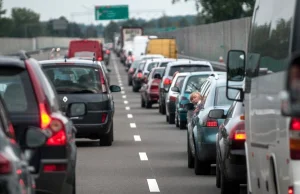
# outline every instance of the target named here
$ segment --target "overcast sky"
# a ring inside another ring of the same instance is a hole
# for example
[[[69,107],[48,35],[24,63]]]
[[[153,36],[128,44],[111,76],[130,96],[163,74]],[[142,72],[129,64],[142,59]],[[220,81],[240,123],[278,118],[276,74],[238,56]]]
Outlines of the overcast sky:
[[[61,16],[65,16],[68,20],[72,20],[71,16],[73,13],[73,20],[79,23],[92,24],[90,23],[97,24],[101,23],[103,24],[107,24],[107,22],[99,22],[94,20],[94,5],[129,5],[130,17],[149,19],[161,16],[163,11],[165,11],[166,15],[185,15],[196,14],[195,6],[194,5],[194,1],[186,2],[183,1],[172,6],[171,0],[3,0],[3,4],[4,8],[8,10],[7,15],[10,15],[11,8],[16,7],[24,7],[29,8],[39,13],[42,21],[48,20],[51,18],[57,18]],[[80,15],[74,13],[78,12],[87,12]],[[158,11],[153,13],[153,10]]]

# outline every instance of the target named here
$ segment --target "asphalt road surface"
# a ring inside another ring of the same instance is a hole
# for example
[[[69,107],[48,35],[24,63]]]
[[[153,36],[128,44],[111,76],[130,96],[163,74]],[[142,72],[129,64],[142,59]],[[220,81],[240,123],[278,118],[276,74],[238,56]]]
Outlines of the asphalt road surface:
[[[116,56],[112,56],[109,67],[112,70],[111,75],[111,84],[122,86],[122,93],[113,93],[115,104],[114,131],[114,141],[112,147],[100,147],[97,141],[82,139],[77,140],[78,151],[77,170],[77,194],[141,194],[154,192],[158,192],[168,194],[215,194],[221,191],[215,187],[215,169],[212,167],[212,175],[208,176],[195,176],[193,169],[188,169],[187,164],[187,143],[186,130],[180,130],[174,125],[167,125],[165,115],[159,114],[156,104],[152,109],[141,108],[140,103],[140,93],[133,93],[131,88],[127,84],[127,74]]]

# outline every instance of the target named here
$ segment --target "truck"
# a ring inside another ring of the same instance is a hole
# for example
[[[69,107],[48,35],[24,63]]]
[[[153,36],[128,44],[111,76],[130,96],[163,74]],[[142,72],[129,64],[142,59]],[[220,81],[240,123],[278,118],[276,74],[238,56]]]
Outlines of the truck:
[[[172,58],[176,59],[178,58],[177,51],[176,39],[174,38],[153,38],[155,39],[150,39],[147,44],[146,50],[146,54],[160,54],[167,58]]]
[[[123,48],[124,47],[126,43],[130,43],[133,44],[133,41],[135,36],[139,36],[143,35],[144,32],[142,27],[135,27],[127,26],[123,26],[121,27],[120,40],[121,48]]]
[[[239,50],[229,50],[227,57],[227,79],[226,94],[230,90],[238,90],[240,95],[234,98],[227,96],[228,99],[236,101],[242,102],[245,108],[245,129],[246,133],[245,152],[239,154],[245,156],[247,167],[247,193],[258,194],[300,194],[300,104],[299,85],[295,84],[300,82],[299,78],[300,72],[300,40],[299,36],[300,30],[300,1],[292,0],[288,0],[283,5],[281,0],[256,0],[248,40],[247,51]],[[243,81],[243,86],[239,88],[230,87],[228,83]],[[231,157],[229,152],[226,157]],[[241,61],[241,58],[246,59]]]

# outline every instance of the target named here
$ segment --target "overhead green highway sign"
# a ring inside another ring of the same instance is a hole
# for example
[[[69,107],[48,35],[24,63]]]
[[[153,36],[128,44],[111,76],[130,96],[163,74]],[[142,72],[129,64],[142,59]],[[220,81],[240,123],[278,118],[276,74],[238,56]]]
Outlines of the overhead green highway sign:
[[[95,19],[98,20],[111,20],[124,19],[128,19],[129,17],[129,10],[128,5],[112,5],[110,6],[96,6],[95,9]]]

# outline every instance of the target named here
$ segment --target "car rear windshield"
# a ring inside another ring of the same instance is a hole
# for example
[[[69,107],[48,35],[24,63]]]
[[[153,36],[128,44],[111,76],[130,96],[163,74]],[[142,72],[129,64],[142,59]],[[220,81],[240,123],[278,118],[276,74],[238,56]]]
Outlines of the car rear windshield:
[[[176,81],[175,86],[179,88],[181,91],[183,84],[184,80],[186,76],[179,76]]]
[[[157,66],[159,62],[153,62],[149,64],[147,68],[147,71],[151,71],[153,68]]]
[[[160,67],[166,67],[169,62],[162,62],[160,65]]]
[[[163,76],[164,69],[155,69],[152,75],[152,78],[154,78],[155,74],[160,74],[162,78]]]
[[[0,67],[0,93],[7,107],[9,113],[25,113],[27,114],[36,113],[37,109],[37,104],[35,99],[35,95],[30,78],[27,71],[23,69],[16,68]]]
[[[197,90],[200,91],[200,89],[202,85],[207,79],[209,75],[195,75],[197,76],[192,76],[188,78],[188,80],[186,84],[185,91],[187,93],[191,93]]]
[[[177,65],[170,68],[169,76],[173,76],[176,71],[181,72],[181,73],[184,72],[196,72],[207,71],[211,71],[210,67],[205,65],[190,65],[186,64],[188,65],[181,65],[179,66]]]
[[[134,61],[131,66],[131,68],[137,68],[139,65],[141,61]]]
[[[233,101],[228,100],[228,98],[226,96],[226,87],[224,86],[220,86],[222,87],[217,87],[216,90],[215,97],[215,101],[214,105],[217,106],[231,105]],[[238,90],[228,90],[228,96],[233,97],[237,95],[238,94]]]
[[[58,94],[76,94],[81,93],[79,94],[88,93],[101,93],[102,91],[101,85],[100,82],[100,74],[98,69],[90,67],[74,66],[52,66],[48,67],[44,67],[43,69],[45,73],[55,88]]]
[[[81,51],[79,52],[75,52],[74,55],[76,57],[88,57],[92,59],[94,56],[94,52],[86,51]]]

